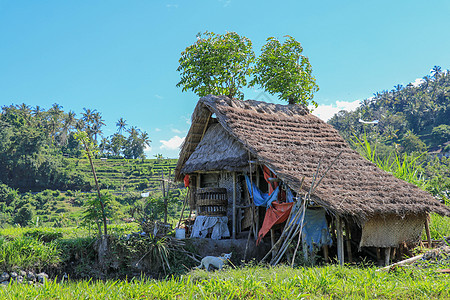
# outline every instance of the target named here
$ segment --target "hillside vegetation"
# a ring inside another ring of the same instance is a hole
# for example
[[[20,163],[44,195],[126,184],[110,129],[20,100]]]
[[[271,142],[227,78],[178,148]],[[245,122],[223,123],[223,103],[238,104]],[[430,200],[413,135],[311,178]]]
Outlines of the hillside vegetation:
[[[448,200],[448,192],[450,188],[450,159],[446,158],[450,155],[450,71],[442,71],[440,67],[435,66],[430,75],[425,76],[419,84],[397,85],[390,91],[385,90],[374,94],[373,98],[365,99],[355,111],[350,112],[342,111],[333,116],[329,121],[351,145],[367,157],[368,153],[365,144],[369,144],[372,152],[379,164],[387,166],[414,161],[416,176],[423,182],[419,185],[444,200]]]

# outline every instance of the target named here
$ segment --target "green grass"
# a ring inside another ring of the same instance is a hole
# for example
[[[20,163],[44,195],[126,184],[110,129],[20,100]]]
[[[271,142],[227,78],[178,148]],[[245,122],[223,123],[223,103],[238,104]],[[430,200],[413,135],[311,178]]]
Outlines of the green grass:
[[[448,299],[450,295],[450,283],[447,275],[440,274],[434,269],[401,269],[394,272],[378,272],[373,268],[364,269],[332,266],[293,269],[289,267],[281,266],[273,268],[257,267],[247,267],[240,269],[230,269],[219,272],[194,271],[185,276],[162,281],[146,280],[129,282],[125,281],[85,281],[58,283],[50,282],[40,287],[36,287],[25,285],[13,285],[0,289],[0,299],[7,299]]]

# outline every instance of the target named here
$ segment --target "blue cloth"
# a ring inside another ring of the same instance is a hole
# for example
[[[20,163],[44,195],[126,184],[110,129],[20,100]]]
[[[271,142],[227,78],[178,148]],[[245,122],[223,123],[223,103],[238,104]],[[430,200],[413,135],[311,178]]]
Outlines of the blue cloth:
[[[302,232],[302,237],[308,246],[310,252],[314,251],[313,250],[313,244],[314,244],[320,247],[324,245],[332,245],[331,235],[329,231],[325,215],[325,209],[314,210],[310,209],[306,209],[304,221],[304,226]]]
[[[253,196],[253,199],[256,206],[263,206],[270,207],[272,202],[277,200],[279,191],[279,187],[276,188],[270,196],[266,193],[262,193],[260,189],[253,183],[253,189],[250,188],[252,185],[248,176],[246,174],[245,176],[246,182],[248,190],[250,191],[250,195]]]

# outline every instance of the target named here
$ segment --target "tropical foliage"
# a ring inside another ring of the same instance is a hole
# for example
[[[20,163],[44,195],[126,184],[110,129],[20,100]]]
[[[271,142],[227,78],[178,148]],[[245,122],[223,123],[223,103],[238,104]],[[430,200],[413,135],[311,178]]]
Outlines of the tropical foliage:
[[[223,35],[207,32],[203,34],[198,34],[196,43],[188,47],[181,54],[178,70],[182,79],[178,82],[177,87],[182,87],[183,91],[191,90],[200,97],[210,94],[223,95],[244,99],[243,88],[258,85],[271,94],[277,94],[281,100],[287,101],[291,104],[298,103],[306,107],[310,104],[317,105],[312,99],[314,94],[319,89],[312,74],[312,68],[307,57],[302,54],[303,50],[301,44],[292,37],[288,36],[282,45],[275,37],[268,38],[266,43],[262,48],[260,57],[255,60],[255,55],[252,49],[252,43],[248,38],[239,36],[236,32],[228,32]],[[247,86],[247,78],[252,76],[254,77]]]

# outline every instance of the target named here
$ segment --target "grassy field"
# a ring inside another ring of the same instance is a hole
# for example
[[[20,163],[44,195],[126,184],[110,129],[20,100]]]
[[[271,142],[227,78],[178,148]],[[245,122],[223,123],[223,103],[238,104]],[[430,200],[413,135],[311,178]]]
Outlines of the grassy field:
[[[377,272],[375,268],[359,268],[332,266],[293,269],[285,266],[270,268],[253,266],[239,269],[230,269],[218,272],[194,271],[185,276],[162,281],[146,280],[128,282],[124,281],[85,281],[57,283],[53,281],[39,287],[14,284],[0,289],[0,299],[7,299],[446,299],[450,298],[450,283],[448,275],[441,274],[436,270],[442,266],[420,269],[401,269],[391,272]]]

